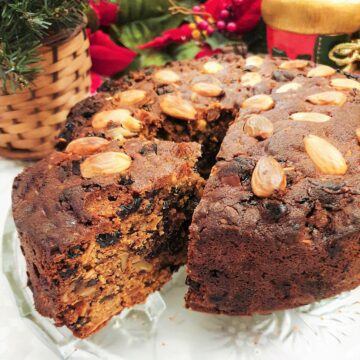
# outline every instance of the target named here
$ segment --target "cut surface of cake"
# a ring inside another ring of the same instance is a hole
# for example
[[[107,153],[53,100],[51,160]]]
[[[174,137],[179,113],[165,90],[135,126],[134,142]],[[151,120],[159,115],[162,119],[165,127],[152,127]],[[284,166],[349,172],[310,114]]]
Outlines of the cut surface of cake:
[[[188,284],[190,288],[186,298],[187,307],[206,312],[242,315],[262,314],[307,304],[354,288],[360,284],[360,176],[359,169],[360,83],[330,70],[330,74],[315,76],[315,68],[306,76],[296,76],[289,83],[276,85],[270,93],[249,98],[243,103],[239,116],[228,131],[218,155],[218,160],[207,183],[202,199],[194,214],[188,256]]]
[[[204,181],[194,169],[200,154],[200,145],[193,143],[179,143],[136,140],[130,140],[121,147],[115,142],[96,137],[75,140],[68,145],[66,152],[57,152],[28,169],[14,181],[13,211],[27,265],[29,284],[34,294],[35,306],[41,314],[53,318],[58,325],[67,325],[78,337],[85,337],[104,326],[109,319],[124,308],[143,302],[150,293],[158,289],[171,278],[171,274],[185,263],[188,229],[194,208],[198,202]]]

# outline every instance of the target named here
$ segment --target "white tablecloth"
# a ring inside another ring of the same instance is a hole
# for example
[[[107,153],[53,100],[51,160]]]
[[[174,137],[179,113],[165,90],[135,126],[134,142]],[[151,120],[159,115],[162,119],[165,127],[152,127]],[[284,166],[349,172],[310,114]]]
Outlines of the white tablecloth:
[[[0,360],[52,360],[57,358],[45,345],[40,342],[19,316],[14,300],[6,279],[0,270]],[[0,158],[0,235],[2,236],[3,229],[6,216],[10,207],[11,192],[12,182],[14,178],[21,170],[24,164],[20,162],[8,161]],[[0,255],[0,267],[2,266],[1,257]],[[0,253],[2,250],[2,246],[0,243]]]

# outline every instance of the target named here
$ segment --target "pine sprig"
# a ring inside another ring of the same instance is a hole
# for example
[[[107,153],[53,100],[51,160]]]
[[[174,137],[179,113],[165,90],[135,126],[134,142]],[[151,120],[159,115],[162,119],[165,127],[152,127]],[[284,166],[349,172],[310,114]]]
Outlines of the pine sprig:
[[[83,12],[88,2],[85,0],[0,0],[0,80],[3,91],[8,93],[28,86],[34,79],[36,75],[41,69],[37,68],[35,64],[39,61],[37,50],[49,37],[65,29],[69,29],[74,28],[83,22]]]

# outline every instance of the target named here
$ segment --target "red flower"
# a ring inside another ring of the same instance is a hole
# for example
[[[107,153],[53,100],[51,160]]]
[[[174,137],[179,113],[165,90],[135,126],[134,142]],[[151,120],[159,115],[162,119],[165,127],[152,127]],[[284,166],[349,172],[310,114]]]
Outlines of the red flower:
[[[107,26],[116,23],[118,11],[119,10],[118,5],[109,2],[105,0],[90,0],[90,5],[96,13],[99,20],[100,25]]]
[[[210,13],[214,18],[216,20],[220,20],[220,14],[221,10],[225,9],[230,6],[233,8],[234,14],[232,21],[236,22],[236,33],[244,33],[253,29],[257,24],[260,20],[261,16],[261,0],[245,0],[241,1],[227,0],[209,0],[204,4],[205,8],[205,11]]]
[[[149,48],[161,48],[166,46],[172,42],[181,43],[185,42],[191,38],[191,30],[188,24],[184,24],[178,28],[172,29],[167,30],[163,32],[163,34],[155,38],[149,42],[139,46],[139,49],[143,50]]]
[[[109,36],[100,30],[99,30],[92,34],[88,32],[88,34],[90,41],[90,53],[93,65],[91,70],[103,76],[111,76],[123,70],[133,61],[137,54],[133,51],[121,46],[116,45]]]
[[[101,76],[94,72],[91,72],[91,90],[90,88],[91,94],[97,93],[96,92],[97,90],[101,85],[103,81],[103,78],[102,80]]]
[[[222,51],[221,49],[217,49],[213,50],[211,48],[208,44],[205,44],[197,54],[195,57],[197,59],[199,59],[203,57],[212,56],[212,55],[222,53]]]

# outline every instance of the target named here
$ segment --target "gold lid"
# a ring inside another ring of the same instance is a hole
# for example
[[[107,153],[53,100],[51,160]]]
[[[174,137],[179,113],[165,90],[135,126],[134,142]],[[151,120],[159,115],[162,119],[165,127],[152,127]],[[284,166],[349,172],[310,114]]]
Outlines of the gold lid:
[[[274,28],[304,34],[323,34],[354,33],[360,29],[360,0],[262,0],[262,14],[264,19],[267,24]]]

